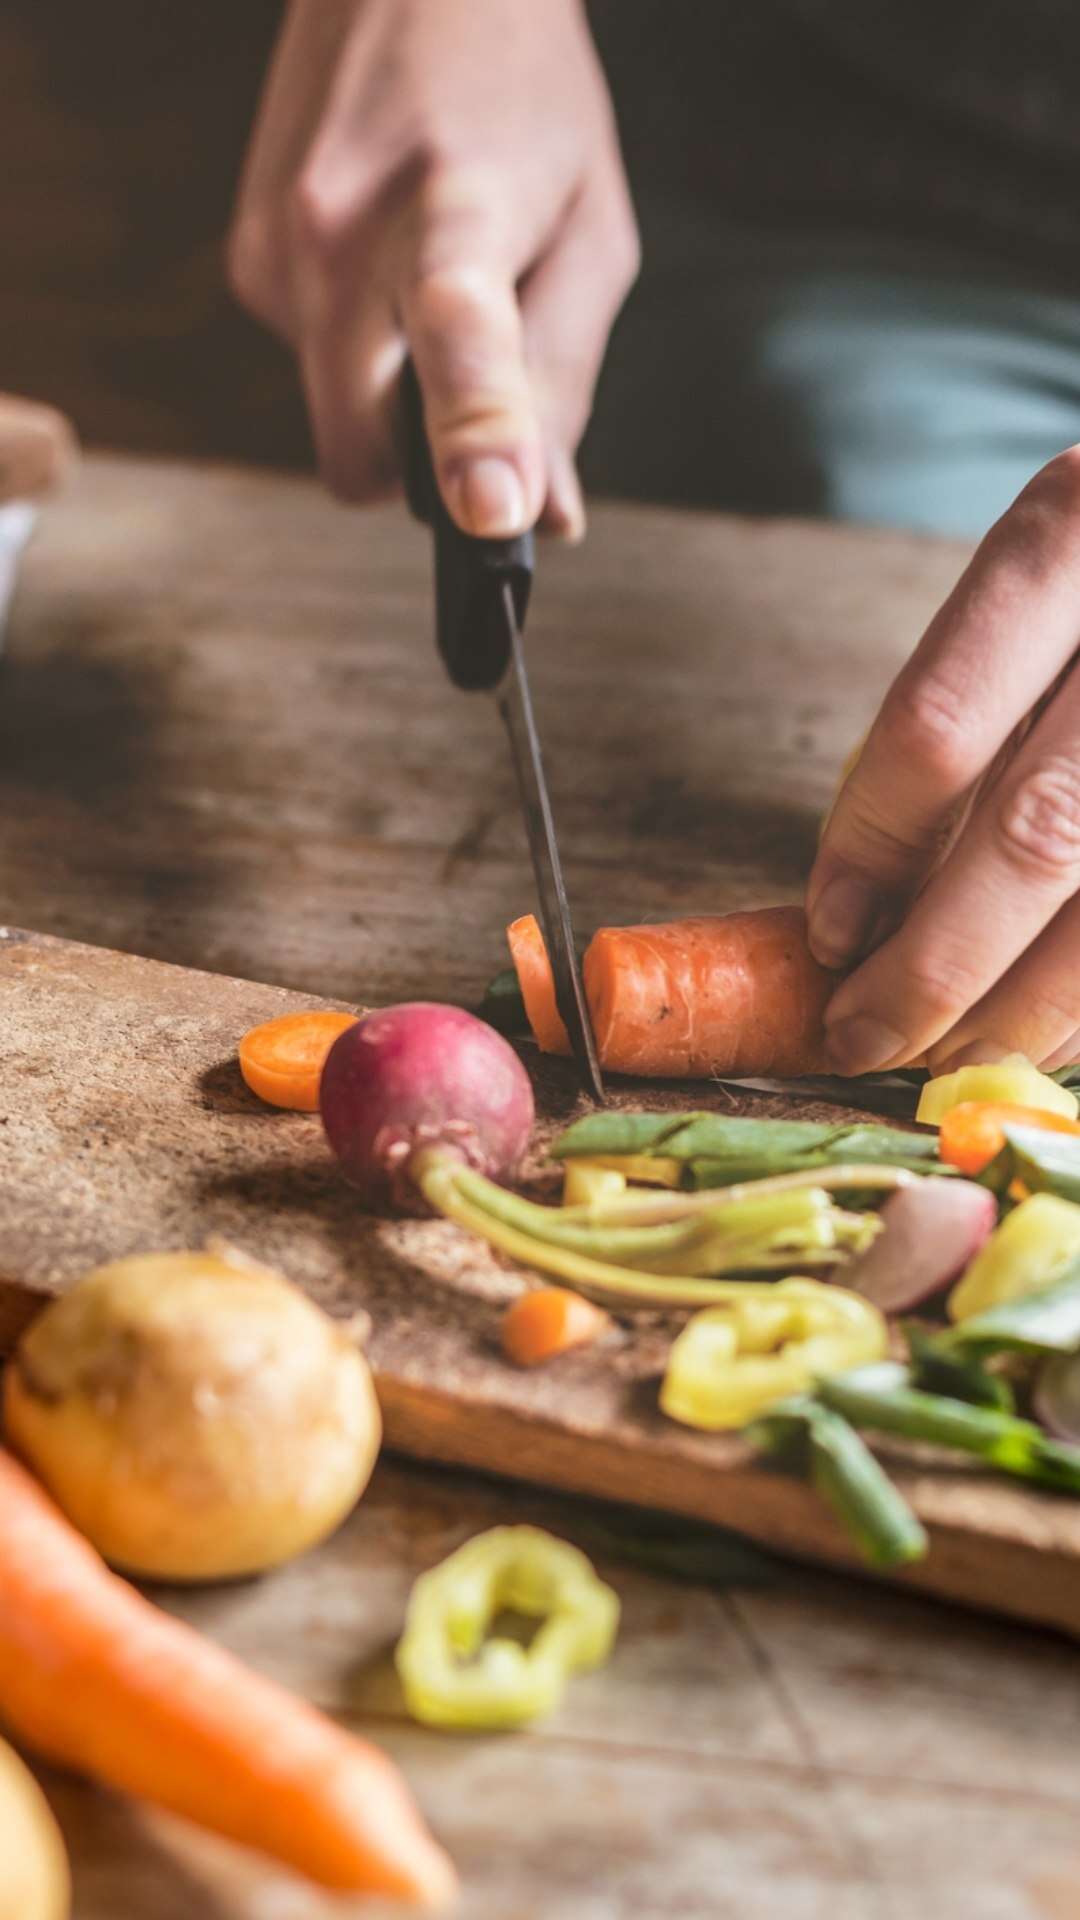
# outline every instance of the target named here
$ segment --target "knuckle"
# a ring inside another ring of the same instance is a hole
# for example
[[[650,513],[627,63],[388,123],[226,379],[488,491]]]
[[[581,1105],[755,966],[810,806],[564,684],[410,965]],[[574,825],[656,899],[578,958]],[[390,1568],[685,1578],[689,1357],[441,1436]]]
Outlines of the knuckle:
[[[410,305],[413,323],[422,340],[437,344],[448,330],[483,317],[489,295],[489,278],[478,268],[463,264],[435,265],[416,262],[410,288]]]
[[[917,771],[939,793],[964,791],[979,770],[973,759],[966,713],[958,696],[941,679],[926,676],[911,686],[899,685],[887,700],[883,715],[892,753],[898,764]]]
[[[351,226],[351,204],[344,199],[334,178],[320,166],[309,165],[301,171],[291,189],[288,202],[288,223],[291,236],[300,250],[321,264],[332,265],[339,258]]]
[[[907,992],[937,1027],[951,1025],[981,999],[986,987],[963,955],[946,948],[919,952],[912,955],[905,968]]]
[[[370,505],[387,498],[393,492],[395,473],[389,462],[361,438],[350,442],[337,441],[320,449],[319,466],[323,480],[331,494],[342,503],[356,505]]]
[[[1031,481],[1022,498],[1049,510],[1057,516],[1080,520],[1080,443],[1064,450],[1049,461]]]
[[[1052,1036],[1052,1044],[1057,1044],[1057,1036],[1070,1036],[1080,1020],[1080,993],[1073,994],[1066,990],[1067,983],[1057,979],[1052,986],[1042,987],[1036,978],[1029,983],[1026,989],[1025,1022],[1041,1036]]]
[[[503,184],[487,165],[450,154],[444,147],[430,144],[416,167],[406,223],[412,237],[411,278],[414,284],[440,275],[464,258],[494,259],[508,256],[512,246]]]
[[[1056,756],[1043,762],[1007,788],[1000,803],[996,825],[999,842],[1007,858],[1029,877],[1060,881],[1080,876],[1080,767],[1066,756]]]
[[[843,861],[890,885],[907,884],[916,866],[925,858],[939,831],[936,814],[930,813],[923,819],[898,806],[892,786],[870,778],[860,764],[846,781],[828,822],[823,841]]]

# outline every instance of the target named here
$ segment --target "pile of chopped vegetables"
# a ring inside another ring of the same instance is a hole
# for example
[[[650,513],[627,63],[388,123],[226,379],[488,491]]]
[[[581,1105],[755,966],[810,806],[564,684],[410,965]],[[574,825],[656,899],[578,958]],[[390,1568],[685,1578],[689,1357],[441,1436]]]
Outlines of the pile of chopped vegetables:
[[[565,1174],[561,1206],[530,1199],[512,1186],[535,1117],[529,1080],[509,1043],[491,1024],[455,1010],[414,1003],[342,1027],[321,1068],[320,1104],[327,1135],[349,1177],[372,1205],[412,1195],[515,1262],[560,1284],[525,1289],[504,1315],[502,1347],[511,1364],[536,1367],[612,1336],[615,1316],[644,1308],[672,1313],[671,1343],[657,1401],[665,1416],[706,1432],[737,1431],[759,1454],[811,1480],[873,1563],[891,1566],[925,1554],[926,1535],[861,1434],[925,1443],[1058,1492],[1080,1493],[1080,1123],[1076,1093],[1019,1058],[928,1080],[919,1103],[923,1132],[879,1125],[751,1118],[707,1112],[595,1112],[573,1124],[550,1150]]]
[[[454,1009],[418,1004],[390,1009],[327,1034],[319,1097],[326,1131],[348,1177],[372,1205],[412,1197],[553,1284],[526,1288],[503,1316],[502,1351],[515,1366],[543,1366],[576,1349],[618,1341],[614,1318],[641,1309],[672,1313],[671,1342],[657,1403],[666,1417],[706,1432],[737,1431],[758,1453],[812,1481],[872,1562],[891,1566],[927,1552],[924,1531],[861,1434],[927,1444],[1057,1492],[1080,1494],[1080,1125],[1076,1092],[1019,1057],[927,1080],[919,1100],[920,1131],[874,1124],[764,1119],[707,1112],[593,1112],[570,1127],[550,1150],[564,1177],[561,1206],[530,1199],[512,1186],[535,1118],[531,1088],[518,1056],[495,1026]],[[551,1014],[530,928],[518,927],[515,954],[535,1028]]]

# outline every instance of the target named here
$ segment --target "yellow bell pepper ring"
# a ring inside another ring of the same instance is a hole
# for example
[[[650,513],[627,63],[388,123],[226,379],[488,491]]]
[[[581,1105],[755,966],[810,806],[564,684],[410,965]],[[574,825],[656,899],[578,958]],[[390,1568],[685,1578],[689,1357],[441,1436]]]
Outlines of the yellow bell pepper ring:
[[[700,1312],[691,1319],[672,1345],[660,1394],[660,1407],[670,1418],[703,1430],[737,1429],[776,1402],[812,1388],[817,1379],[880,1359],[887,1353],[888,1339],[886,1321],[876,1306],[847,1289],[802,1278],[791,1278],[755,1295]]]
[[[579,1550],[538,1528],[508,1525],[479,1534],[415,1582],[395,1660],[409,1712],[426,1725],[452,1729],[499,1730],[523,1726],[557,1707],[571,1673],[600,1665],[611,1653],[619,1620],[619,1600]],[[541,1620],[528,1647],[506,1637],[488,1634],[494,1618],[507,1611]]]
[[[916,1115],[918,1123],[940,1125],[945,1116],[960,1104],[975,1101],[988,1103],[1021,1105],[1075,1119],[1080,1109],[1076,1094],[1041,1072],[1023,1055],[1013,1054],[996,1063],[966,1066],[928,1080],[922,1089]]]

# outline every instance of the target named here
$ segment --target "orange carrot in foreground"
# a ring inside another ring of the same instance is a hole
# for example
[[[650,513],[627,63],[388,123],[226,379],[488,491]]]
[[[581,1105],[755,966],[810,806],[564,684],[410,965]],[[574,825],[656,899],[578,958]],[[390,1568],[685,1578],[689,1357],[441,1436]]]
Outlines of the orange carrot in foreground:
[[[267,1103],[292,1110],[318,1112],[321,1073],[331,1047],[343,1031],[356,1024],[356,1014],[323,1010],[309,1010],[279,1016],[248,1031],[239,1042],[238,1055],[242,1075],[249,1088]]]
[[[612,1325],[609,1315],[579,1294],[561,1287],[542,1287],[524,1293],[505,1310],[501,1325],[501,1341],[506,1356],[519,1366],[531,1366],[543,1363],[571,1349],[591,1343]]]
[[[350,1736],[310,1706],[154,1606],[111,1572],[22,1467],[0,1450],[0,1714],[14,1732],[43,1755],[269,1855],[324,1886],[343,1891],[372,1891],[429,1907],[441,1903],[454,1889],[454,1869],[420,1821],[400,1774],[378,1749]]]
[[[583,977],[602,1065],[610,1071],[654,1077],[707,1078],[718,1074],[791,1077],[824,1070],[823,1014],[837,977],[816,963],[807,946],[805,916],[799,907],[780,907],[633,927],[599,929],[584,956]],[[509,929],[511,951],[533,1033],[542,1051],[568,1052],[566,1034],[556,1010],[552,975],[540,929],[530,915]]]
[[[1080,1135],[1080,1121],[1051,1111],[1016,1104],[968,1101],[959,1104],[943,1116],[939,1132],[939,1152],[943,1160],[968,1174],[976,1174],[984,1170],[1006,1144],[1005,1127],[1011,1126]]]

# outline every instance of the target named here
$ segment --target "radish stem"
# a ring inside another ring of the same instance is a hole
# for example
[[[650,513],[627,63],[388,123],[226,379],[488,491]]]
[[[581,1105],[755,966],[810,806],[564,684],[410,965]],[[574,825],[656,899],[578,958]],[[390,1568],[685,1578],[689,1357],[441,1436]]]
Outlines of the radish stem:
[[[754,1292],[772,1295],[772,1282],[710,1280],[687,1276],[649,1276],[546,1243],[503,1222],[462,1196],[459,1185],[463,1169],[461,1161],[445,1149],[423,1148],[414,1154],[409,1166],[413,1180],[434,1211],[480,1237],[518,1263],[546,1272],[575,1286],[584,1293],[618,1298],[644,1306],[673,1307],[718,1305]]]

